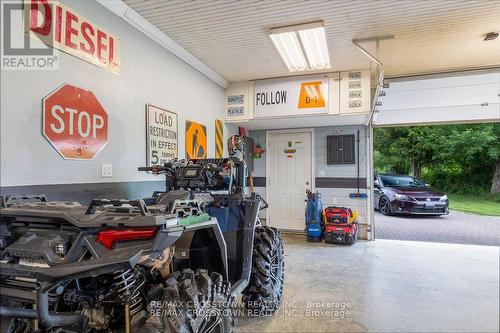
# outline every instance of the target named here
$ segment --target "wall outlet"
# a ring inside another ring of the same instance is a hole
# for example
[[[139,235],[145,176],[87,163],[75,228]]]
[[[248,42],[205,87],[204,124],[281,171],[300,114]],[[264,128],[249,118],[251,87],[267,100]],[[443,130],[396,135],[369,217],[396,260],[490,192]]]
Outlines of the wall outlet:
[[[112,177],[112,164],[102,164],[101,167],[101,177],[103,178],[107,178]]]

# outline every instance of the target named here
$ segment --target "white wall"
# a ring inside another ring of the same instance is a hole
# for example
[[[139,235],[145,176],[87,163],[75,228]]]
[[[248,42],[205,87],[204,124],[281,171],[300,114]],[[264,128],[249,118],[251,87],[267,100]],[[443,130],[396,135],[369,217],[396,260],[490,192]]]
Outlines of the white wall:
[[[357,136],[357,132],[359,129],[359,146],[360,178],[366,178],[366,170],[365,127],[361,126],[334,126],[330,127],[320,127],[315,129],[315,177],[340,177],[355,178],[357,175],[357,164],[327,164],[327,136],[334,135],[349,135],[353,134]],[[355,154],[356,162],[358,157],[357,152],[357,143],[355,143],[356,155]]]
[[[179,156],[184,158],[184,129],[186,119],[206,124],[208,132],[208,156],[214,156],[214,118],[224,119],[224,90],[193,68],[183,62],[119,18],[94,1],[63,0],[62,2],[121,39],[121,65],[120,74],[116,75],[62,52],[59,53],[59,71],[1,71],[1,176],[0,181],[2,186],[99,182],[113,182],[151,180],[160,180],[156,177],[137,171],[137,167],[146,164],[145,104],[149,103],[176,112],[179,117]],[[68,83],[93,91],[109,115],[109,144],[91,161],[64,160],[42,135],[41,99],[64,83]],[[101,163],[113,164],[113,178],[101,178]],[[234,126],[225,127],[225,137],[235,130]]]
[[[366,139],[366,128],[363,126],[330,126],[326,127],[317,127],[314,129],[315,133],[315,177],[338,178],[350,178],[354,181],[357,175],[357,164],[331,165],[327,164],[327,135],[352,134],[357,134],[358,129],[360,132],[360,149],[359,153],[360,171],[360,178],[368,178],[366,167],[367,162]],[[363,240],[367,238],[367,226],[370,207],[368,199],[358,198],[350,198],[349,194],[357,191],[357,188],[323,188],[316,184],[316,189],[322,194],[322,201],[324,206],[343,206],[348,207],[354,210],[359,214],[360,228],[360,236]],[[254,160],[254,177],[266,177],[266,164],[267,152],[259,159]],[[266,130],[251,130],[249,134],[255,141],[266,147]],[[255,191],[260,194],[263,198],[266,198],[266,187],[256,187]],[[359,192],[364,193],[370,192],[365,187],[361,187]],[[265,212],[260,213],[261,218],[265,218]]]
[[[366,149],[365,127],[361,126],[340,126],[336,127],[321,127],[315,129],[315,177],[357,178],[357,163],[359,162],[360,178],[368,178],[366,171],[367,160]],[[360,224],[360,238],[366,239],[366,224],[368,224],[368,199],[362,198],[350,198],[349,194],[357,192],[357,188],[322,188],[316,185],[317,189],[322,194],[322,201],[324,206],[343,206],[351,208],[358,213],[358,217]],[[356,164],[341,164],[335,165],[327,164],[327,136],[332,135],[346,135],[353,134],[357,135],[359,129],[359,160],[358,162],[357,145],[356,143]],[[368,193],[367,189],[361,186],[360,193]]]
[[[344,135],[353,134],[357,135],[359,129],[360,149],[359,153],[360,167],[360,178],[366,178],[366,153],[365,126],[330,126],[328,127],[317,127],[314,129],[315,145],[315,177],[355,178],[357,175],[357,164],[327,164],[327,136],[332,135]],[[259,159],[254,159],[254,170],[253,175],[256,177],[266,177],[266,164],[267,152]],[[267,149],[266,144],[266,130],[251,130],[248,135],[255,140],[255,143],[259,143]]]

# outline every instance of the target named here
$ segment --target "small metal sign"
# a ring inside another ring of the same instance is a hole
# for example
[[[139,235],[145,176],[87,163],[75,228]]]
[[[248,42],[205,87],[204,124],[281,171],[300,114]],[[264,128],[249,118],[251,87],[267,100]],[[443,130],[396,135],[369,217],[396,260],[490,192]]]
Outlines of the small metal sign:
[[[228,107],[227,110],[227,116],[229,117],[238,116],[242,116],[244,113],[244,108],[242,107]]]
[[[358,108],[362,106],[362,104],[361,100],[352,100],[354,101],[349,101],[349,108]]]
[[[235,105],[244,104],[244,95],[231,95],[227,97],[227,105]]]
[[[349,80],[357,79],[361,79],[362,74],[360,73],[362,72],[358,71],[356,72],[349,72],[348,74]]]
[[[351,90],[353,91],[349,91],[349,98],[360,98],[362,97],[362,93],[361,90]]]
[[[349,82],[349,89],[361,89],[361,81],[351,81],[353,82]]]

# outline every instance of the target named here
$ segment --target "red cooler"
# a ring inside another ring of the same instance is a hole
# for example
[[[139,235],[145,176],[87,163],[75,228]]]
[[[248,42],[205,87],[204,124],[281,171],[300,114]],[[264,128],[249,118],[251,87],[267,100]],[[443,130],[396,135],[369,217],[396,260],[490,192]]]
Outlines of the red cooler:
[[[323,236],[326,243],[341,244],[345,244],[350,245],[356,242],[358,235],[358,226],[357,213],[352,211],[350,208],[342,207],[328,207],[324,209],[324,215],[323,213],[324,221],[323,225],[324,231]]]

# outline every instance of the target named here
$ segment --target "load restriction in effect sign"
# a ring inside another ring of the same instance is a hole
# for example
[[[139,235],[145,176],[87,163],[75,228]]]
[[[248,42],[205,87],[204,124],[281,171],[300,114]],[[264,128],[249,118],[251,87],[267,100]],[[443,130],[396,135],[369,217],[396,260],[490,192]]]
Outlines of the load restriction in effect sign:
[[[108,115],[92,92],[80,88],[65,84],[43,99],[43,134],[47,139],[61,155],[64,159],[72,159],[89,160],[94,158],[106,145],[108,141]]]
[[[147,144],[147,165],[155,165],[162,164],[174,158],[178,158],[178,118],[176,113],[172,112],[147,104],[146,107]]]

